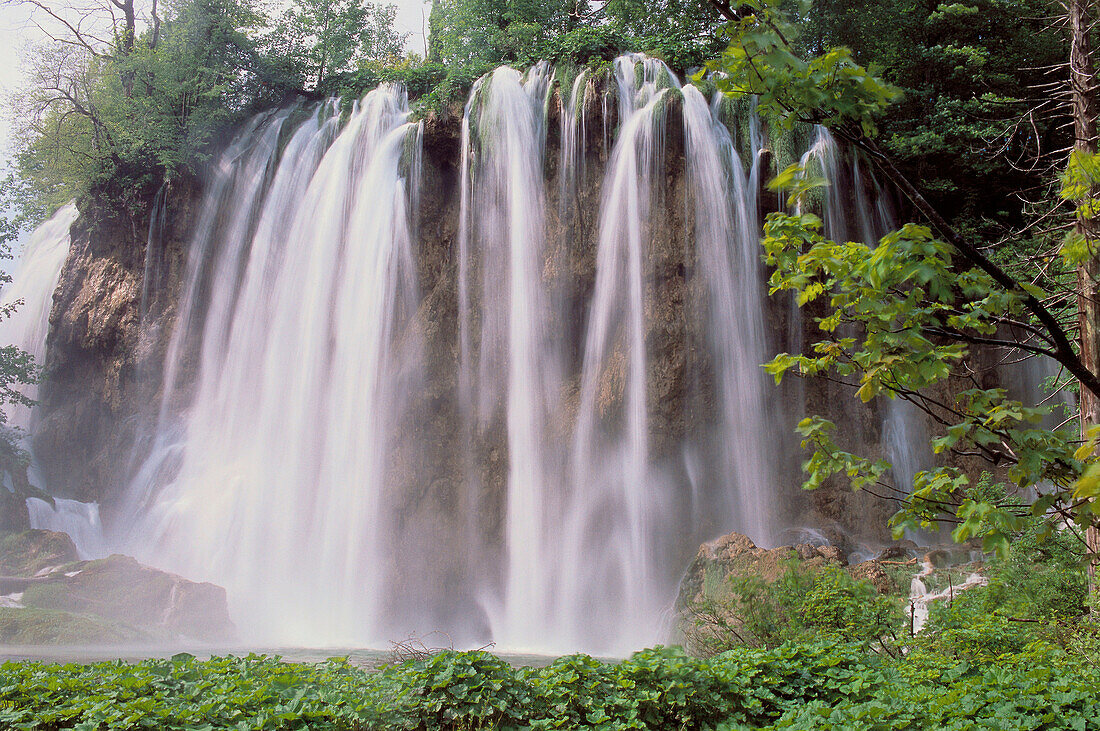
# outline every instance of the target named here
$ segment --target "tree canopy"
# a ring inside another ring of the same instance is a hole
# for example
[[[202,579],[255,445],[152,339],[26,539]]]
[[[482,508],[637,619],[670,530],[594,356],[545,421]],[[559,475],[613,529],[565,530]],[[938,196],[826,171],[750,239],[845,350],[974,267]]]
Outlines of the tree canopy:
[[[47,209],[98,189],[138,210],[156,181],[198,168],[228,131],[250,114],[312,88],[332,73],[352,70],[372,59],[394,60],[401,52],[404,39],[394,29],[394,7],[347,0],[297,0],[277,24],[256,0],[180,0],[137,7],[134,0],[105,0],[94,12],[44,0],[6,0],[29,3],[50,38],[31,53],[28,91],[16,101],[21,177]]]
[[[911,208],[932,226],[908,224],[877,242],[835,242],[824,238],[820,219],[812,213],[769,214],[764,240],[766,260],[772,267],[771,292],[793,291],[800,306],[817,305],[819,337],[808,352],[778,355],[767,367],[777,381],[791,371],[805,377],[827,377],[847,383],[864,402],[877,397],[910,401],[942,428],[929,444],[934,453],[984,460],[988,473],[1003,484],[1000,492],[980,488],[972,472],[947,462],[916,474],[912,485],[893,485],[888,462],[845,451],[833,423],[810,414],[798,427],[811,454],[805,465],[811,490],[833,476],[845,477],[853,486],[903,498],[903,508],[892,521],[897,534],[910,527],[935,527],[942,520],[956,523],[955,539],[984,537],[987,549],[1003,550],[1026,514],[1047,518],[1048,532],[1065,523],[1083,539],[1100,518],[1100,472],[1094,453],[1100,431],[1093,413],[1082,412],[1082,430],[1043,426],[1049,407],[1022,403],[1000,388],[985,388],[962,366],[974,348],[999,347],[1026,356],[1050,357],[1078,384],[1082,395],[1100,393],[1100,383],[1075,304],[1092,275],[1068,285],[1062,273],[1096,257],[1088,228],[1060,241],[1056,232],[1046,241],[1064,256],[1046,256],[1030,268],[1020,262],[1021,243],[1013,241],[1014,266],[1002,266],[984,234],[991,228],[974,225],[958,229],[928,200],[894,156],[904,157],[905,145],[880,143],[877,138],[901,92],[857,63],[849,49],[834,47],[804,58],[816,41],[800,46],[795,40],[799,29],[775,2],[741,3],[727,31],[731,46],[709,67],[724,74],[718,86],[728,93],[759,95],[761,112],[778,126],[804,121],[826,125],[861,151],[908,197]],[[1075,202],[1077,221],[1094,217],[1094,152],[1077,151],[1062,176],[1061,197]],[[772,184],[791,192],[792,202],[820,183],[792,166]],[[948,399],[936,397],[930,387],[951,377],[968,384]],[[1016,232],[1021,239],[1035,236],[1024,222]]]

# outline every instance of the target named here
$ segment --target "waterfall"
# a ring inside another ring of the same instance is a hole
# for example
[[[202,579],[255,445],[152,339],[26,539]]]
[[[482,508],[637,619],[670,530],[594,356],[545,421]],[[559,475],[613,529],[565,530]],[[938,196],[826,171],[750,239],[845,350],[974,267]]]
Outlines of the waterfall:
[[[563,604],[558,620],[558,632],[578,644],[604,643],[609,647],[639,646],[657,639],[657,618],[663,598],[657,589],[653,561],[656,500],[661,486],[650,471],[645,329],[646,261],[653,199],[663,157],[668,94],[678,84],[662,63],[653,59],[631,56],[616,59],[615,72],[620,128],[605,175],[598,225],[595,286],[591,300],[580,380],[579,404],[571,454],[571,489],[561,524],[558,592]]]
[[[0,322],[0,345],[13,345],[30,354],[39,367],[44,364],[50,311],[61,272],[70,249],[70,230],[78,215],[76,204],[70,203],[61,208],[48,220],[34,230],[27,241],[16,275],[0,296],[0,309],[11,314]],[[63,531],[71,536],[81,556],[85,558],[97,557],[105,554],[97,505],[57,498],[53,507],[38,498],[28,498],[27,503],[30,526],[36,529]],[[32,429],[34,421],[33,408],[12,403],[6,409],[9,425],[24,430]],[[19,391],[32,400],[37,397],[38,385],[20,386]],[[29,477],[32,483],[39,482],[32,455]]]
[[[48,220],[35,229],[27,240],[17,273],[0,295],[0,311],[8,315],[0,318],[0,345],[13,345],[30,354],[37,365],[42,366],[45,358],[49,316],[62,267],[68,255],[70,240],[70,229],[78,214],[75,204],[69,203],[61,208]],[[30,428],[32,419],[31,409],[22,405],[9,405],[6,410],[9,425],[24,429]],[[37,385],[19,387],[21,393],[31,399],[37,397]]]
[[[478,436],[503,427],[508,449],[505,507],[506,575],[501,606],[488,608],[494,624],[494,638],[513,647],[532,637],[551,611],[548,587],[554,563],[548,494],[561,473],[548,433],[559,405],[562,378],[562,344],[551,329],[552,308],[542,270],[547,251],[544,224],[545,198],[543,180],[547,97],[552,76],[549,64],[539,64],[524,75],[504,66],[480,81],[471,96],[464,119],[464,164],[474,160],[476,171],[464,182],[462,226],[460,311],[463,345],[460,382],[472,390],[468,421]],[[471,345],[474,324],[470,304],[471,288],[479,302],[476,354]]]
[[[40,499],[31,497],[27,499],[27,504],[31,528],[62,532],[68,534],[73,541],[80,559],[85,560],[105,557],[110,552],[104,537],[98,503],[87,503],[61,498],[54,498],[54,507]]]
[[[161,289],[163,276],[165,235],[168,203],[167,198],[167,183],[162,183],[155,195],[150,214],[143,271],[140,310],[143,320],[148,313],[153,293]]]
[[[729,134],[695,86],[688,86],[683,89],[688,168],[695,199],[695,234],[699,274],[710,297],[706,304],[708,343],[713,352],[720,407],[718,483],[724,483],[720,495],[728,500],[721,523],[751,537],[759,545],[772,545],[776,530],[776,517],[772,512],[774,480],[768,455],[770,435],[776,433],[767,416],[767,379],[760,365],[766,360],[762,315],[764,307],[763,268],[760,262],[755,187],[749,184]],[[753,175],[759,174],[754,160]]]
[[[380,621],[388,579],[388,530],[393,521],[386,500],[387,457],[404,399],[415,379],[418,346],[405,330],[418,300],[406,179],[402,172],[407,142],[417,139],[418,125],[409,122],[405,93],[385,85],[365,96],[337,136],[339,119],[324,105],[294,132],[280,156],[277,142],[287,113],[279,113],[248,132],[257,139],[245,150],[234,144],[223,158],[200,217],[190,268],[183,313],[169,350],[181,352],[189,341],[201,343],[194,373],[194,395],[178,424],[167,416],[160,426],[157,443],[135,479],[130,500],[136,527],[126,539],[140,558],[227,587],[236,616],[248,619],[248,639],[318,643],[384,642]],[[178,371],[167,378],[167,401],[185,380]]]
[[[769,546],[785,526],[776,490],[786,442],[769,398],[766,303],[758,237],[761,180],[768,174],[767,134],[751,106],[735,141],[721,116],[722,107],[654,59],[629,54],[616,60],[607,79],[584,70],[563,89],[549,63],[521,72],[504,66],[477,80],[464,107],[458,161],[421,158],[425,126],[412,121],[404,90],[383,85],[342,113],[336,101],[268,112],[247,123],[212,166],[196,216],[167,352],[155,426],[135,448],[137,462],[123,503],[103,512],[109,549],[131,553],[149,564],[224,586],[245,642],[383,646],[412,632],[446,631],[458,645],[495,641],[499,649],[622,653],[666,639],[663,626],[684,566],[700,543],[736,529]],[[851,198],[848,182],[865,187],[821,128],[805,158],[831,177],[825,216],[836,232],[884,215],[869,199]],[[168,188],[154,202],[147,239],[141,306],[144,315],[162,291]],[[55,519],[99,520],[91,508],[61,501]],[[458,214],[446,223],[421,216],[421,210]],[[561,121],[560,136],[548,129],[555,110]],[[435,190],[458,211],[426,197]]]

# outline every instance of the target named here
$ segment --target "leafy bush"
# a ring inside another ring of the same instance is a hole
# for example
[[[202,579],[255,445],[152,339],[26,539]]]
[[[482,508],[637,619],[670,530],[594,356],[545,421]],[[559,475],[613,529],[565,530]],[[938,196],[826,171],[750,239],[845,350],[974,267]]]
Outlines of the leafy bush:
[[[793,560],[783,574],[772,583],[753,575],[731,577],[727,591],[689,608],[696,625],[690,632],[690,643],[707,655],[735,646],[774,647],[784,642],[826,639],[843,642],[853,642],[893,653],[897,629],[903,625],[903,615],[895,600],[879,594],[869,582],[854,579],[839,567],[831,566],[808,570]]]

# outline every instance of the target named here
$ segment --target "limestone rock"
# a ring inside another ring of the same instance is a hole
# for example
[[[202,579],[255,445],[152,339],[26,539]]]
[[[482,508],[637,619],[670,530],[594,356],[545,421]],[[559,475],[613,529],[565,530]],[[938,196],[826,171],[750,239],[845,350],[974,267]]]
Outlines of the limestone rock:
[[[145,566],[127,556],[113,555],[108,558],[71,564],[63,573],[51,575],[50,581],[29,585],[23,594],[22,603],[28,608],[89,615],[168,639],[183,637],[211,642],[222,642],[232,638],[235,631],[229,616],[224,588],[207,583],[196,583],[175,575]]]
[[[876,559],[855,564],[847,569],[849,573],[854,579],[869,581],[880,594],[888,594],[897,590],[893,580]]]
[[[724,584],[733,576],[756,576],[768,582],[774,582],[786,572],[793,560],[804,568],[822,568],[827,564],[844,565],[843,557],[838,547],[803,544],[766,549],[756,546],[750,538],[738,533],[731,533],[702,545],[682,581],[679,599],[681,607],[697,602],[719,587],[714,584]]]
[[[54,568],[77,561],[79,557],[75,545],[66,533],[42,530],[28,530],[18,533],[10,534],[0,538],[0,577],[33,577],[44,569]]]

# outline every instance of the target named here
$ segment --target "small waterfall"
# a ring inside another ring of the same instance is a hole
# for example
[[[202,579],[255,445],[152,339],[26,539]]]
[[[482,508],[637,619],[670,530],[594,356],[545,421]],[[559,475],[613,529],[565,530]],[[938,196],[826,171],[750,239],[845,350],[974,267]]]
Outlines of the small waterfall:
[[[387,542],[392,521],[385,494],[390,446],[406,394],[416,381],[417,343],[405,333],[418,301],[406,180],[401,172],[408,140],[418,141],[419,126],[409,123],[405,92],[385,85],[365,96],[337,136],[338,119],[324,106],[294,132],[281,156],[276,153],[285,111],[254,127],[251,146],[235,143],[223,158],[200,221],[192,258],[183,312],[171,345],[178,359],[189,340],[202,343],[194,375],[194,395],[179,424],[165,418],[154,449],[134,480],[130,512],[139,523],[128,538],[139,558],[228,587],[236,615],[246,620],[250,639],[319,643],[385,641],[380,625],[389,575]],[[170,388],[184,388],[184,373],[177,372],[166,381]]]
[[[153,294],[160,289],[163,277],[165,236],[167,216],[167,183],[162,183],[155,195],[150,215],[143,272],[140,308],[141,317],[144,319],[148,313]]]
[[[883,446],[886,459],[891,463],[894,483],[898,488],[908,491],[912,489],[914,478],[918,472],[931,467],[928,435],[924,425],[922,415],[917,407],[899,398],[886,401],[886,413],[883,420]]]
[[[824,234],[828,239],[839,242],[848,241],[848,223],[846,215],[848,209],[845,186],[841,173],[840,151],[831,133],[823,126],[817,124],[814,128],[814,136],[810,148],[801,156],[800,165],[808,175],[818,174],[826,180],[828,184],[825,188],[825,199],[823,204],[824,218]]]
[[[0,295],[0,312],[7,313],[7,318],[0,318],[0,345],[13,345],[30,354],[40,367],[44,363],[50,311],[62,268],[69,252],[71,227],[79,214],[74,203],[69,203],[61,208],[47,221],[36,228],[27,240],[17,273]],[[9,425],[26,430],[31,427],[32,409],[22,405],[9,405],[6,410]],[[36,399],[38,386],[31,385],[19,389],[27,398]]]
[[[697,89],[690,85],[683,88],[688,171],[695,199],[695,241],[698,259],[698,271],[709,294],[707,340],[713,352],[720,410],[718,483],[724,483],[720,494],[730,500],[721,523],[750,536],[758,545],[771,545],[777,527],[772,509],[774,482],[769,458],[769,436],[774,433],[767,420],[766,389],[770,388],[760,364],[767,360],[762,318],[764,303],[755,200],[757,189],[750,187],[728,131]]]
[[[586,68],[580,72],[575,79],[568,99],[563,94],[560,99],[561,137],[559,167],[559,216],[562,221],[567,221],[572,214],[579,213],[575,209],[578,182],[584,180],[585,170],[585,162],[584,149],[586,137],[585,116],[589,73]]]
[[[474,173],[464,172],[460,307],[463,348],[460,381],[470,388],[467,419],[477,439],[503,428],[508,450],[505,507],[505,581],[501,607],[488,606],[495,639],[513,647],[536,635],[551,611],[549,587],[554,561],[548,493],[562,474],[548,434],[558,409],[563,375],[561,344],[551,329],[552,306],[542,267],[547,253],[544,226],[545,198],[543,180],[547,97],[553,75],[548,64],[539,64],[524,75],[505,66],[480,81],[472,93],[464,118],[464,166],[474,162]],[[479,302],[476,333],[471,306],[471,295]],[[471,344],[477,338],[476,353]]]
[[[39,366],[44,364],[50,312],[61,271],[69,253],[71,228],[78,216],[76,205],[71,203],[64,206],[32,233],[28,240],[16,275],[0,296],[0,309],[12,312],[9,318],[0,320],[0,345],[12,344],[30,354]],[[28,498],[27,503],[30,526],[36,529],[63,531],[70,535],[84,559],[106,555],[97,505],[57,498],[54,507],[36,498]],[[23,430],[33,429],[34,409],[18,404],[7,406],[8,425]],[[36,399],[38,389],[35,384],[18,389],[29,398]],[[32,455],[32,463],[27,475],[33,485],[39,482]]]
[[[28,498],[27,503],[31,528],[63,532],[69,535],[77,549],[77,553],[82,560],[87,560],[105,557],[110,553],[105,539],[97,503],[87,503],[61,498],[54,498],[54,507],[37,498]]]

